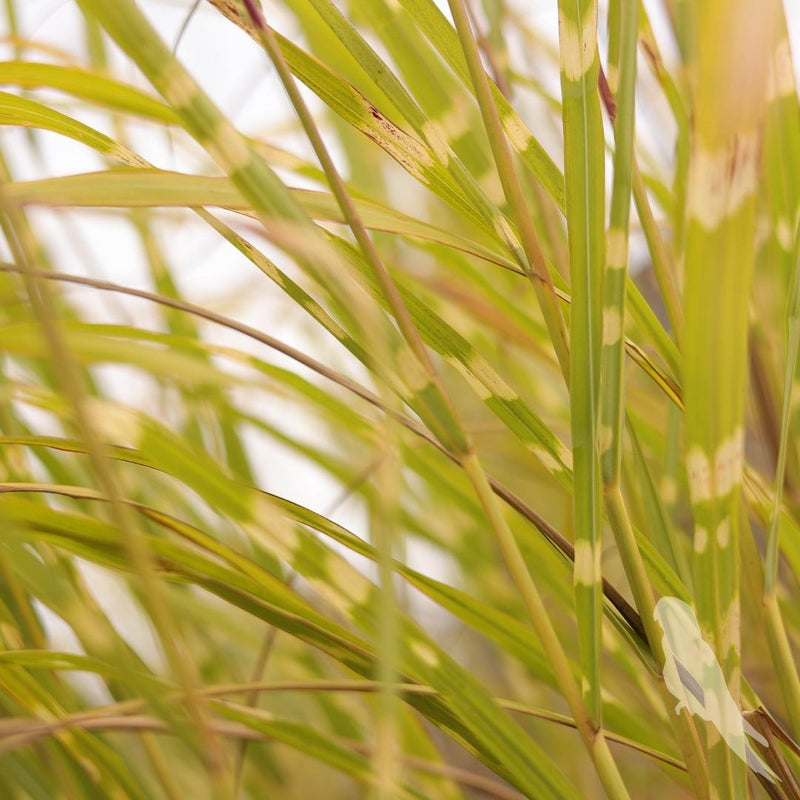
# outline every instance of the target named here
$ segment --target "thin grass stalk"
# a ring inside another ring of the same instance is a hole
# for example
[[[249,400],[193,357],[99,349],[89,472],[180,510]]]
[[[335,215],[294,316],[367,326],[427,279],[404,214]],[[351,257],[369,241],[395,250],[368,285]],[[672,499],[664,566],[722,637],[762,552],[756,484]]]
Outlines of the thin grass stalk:
[[[636,43],[638,4],[637,0],[612,0],[609,7],[609,24],[617,23],[618,28],[610,38],[619,44],[614,50],[618,60],[610,60],[609,69],[616,77],[618,88],[615,96],[616,112],[613,122],[615,141],[613,165],[613,180],[603,277],[603,327],[601,373],[603,379],[600,399],[601,421],[598,445],[604,490],[607,494],[619,491],[625,400],[624,373],[625,288],[627,277],[628,247],[635,111]]]
[[[674,274],[674,269],[667,248],[656,221],[639,167],[635,149],[631,147],[628,181],[631,185],[638,215],[651,257],[653,269],[672,332],[673,337],[677,342],[683,322],[683,314]],[[620,112],[619,107],[620,98],[612,102],[613,95],[609,80],[609,92],[602,95],[606,111],[614,124],[616,137],[616,118]],[[626,291],[629,301],[634,304],[634,311],[641,303],[637,294],[634,282],[626,275]],[[614,75],[615,82],[619,84],[619,63],[609,63],[609,73]],[[606,244],[608,248],[618,245],[619,239],[613,236],[610,229]],[[677,360],[667,359],[676,377],[679,373]],[[615,50],[619,58],[620,41],[612,42],[615,46],[612,51],[610,39],[610,57]],[[606,271],[611,268],[609,261],[606,262]],[[609,10],[615,9],[615,4],[612,4]],[[619,34],[614,37],[619,40]],[[618,15],[616,9],[613,14]]]
[[[800,682],[778,600],[779,529],[789,441],[790,416],[800,340],[800,235],[795,235],[795,266],[792,274],[791,287],[787,310],[787,344],[784,374],[784,384],[779,445],[765,558],[763,609],[768,642],[791,723],[796,735],[800,729]]]
[[[267,24],[260,9],[254,0],[242,0],[253,23],[257,29],[261,43],[273,64],[299,118],[305,132],[324,171],[332,191],[348,225],[352,231],[360,248],[377,279],[403,337],[428,375],[434,375],[434,368],[428,352],[391,276],[367,230],[363,223],[331,157],[308,107],[299,90],[271,28]]]
[[[774,431],[776,459],[775,484],[769,518],[763,589],[763,611],[768,641],[791,724],[796,735],[800,729],[800,686],[778,597],[779,586],[778,565],[780,554],[780,524],[784,486],[796,497],[796,450],[788,436],[795,421],[792,397],[795,384],[798,348],[800,305],[799,293],[800,245],[796,228],[793,243],[790,234],[797,217],[798,198],[796,185],[792,178],[796,171],[800,149],[800,115],[798,109],[797,89],[792,68],[792,52],[784,13],[781,17],[776,43],[770,62],[767,91],[768,107],[764,147],[765,182],[776,244],[775,269],[781,280],[789,279],[783,401],[780,422],[777,421],[777,397],[770,405],[774,410]]]
[[[398,786],[403,783],[398,757],[399,747],[398,696],[395,688],[399,655],[398,640],[402,634],[397,594],[394,583],[394,550],[398,537],[399,490],[402,484],[399,459],[397,455],[398,441],[398,424],[387,414],[378,446],[380,460],[377,468],[375,497],[371,517],[371,532],[379,558],[378,563],[381,592],[378,612],[380,621],[379,650],[381,657],[378,676],[379,680],[373,761],[377,782],[372,793],[374,800],[394,800]],[[390,403],[394,400],[387,396],[386,401]]]
[[[281,630],[275,626],[269,626],[263,636],[254,667],[251,673],[251,680],[255,682],[263,680],[266,672],[270,657],[273,653],[278,634]],[[234,764],[234,772],[235,784],[237,792],[241,792],[241,785],[247,754],[247,742],[242,742],[236,753]],[[246,703],[249,707],[255,708],[258,701],[258,692],[249,692]],[[287,576],[286,581],[287,587],[291,585],[297,573],[292,571]]]
[[[375,473],[375,491],[372,502],[370,527],[377,552],[381,591],[379,613],[380,624],[379,649],[381,656],[376,686],[378,697],[375,743],[372,755],[377,782],[372,792],[375,800],[394,800],[398,786],[402,785],[400,749],[398,745],[399,724],[398,719],[400,694],[397,689],[398,640],[401,635],[401,612],[395,587],[394,552],[400,545],[398,517],[402,476],[398,455],[399,441],[399,424],[392,415],[387,414],[378,440],[376,457],[333,505],[333,510],[362,483]],[[387,407],[392,408],[396,405],[396,399],[385,390],[382,398]]]
[[[634,152],[632,156],[632,186],[636,207],[652,260],[653,269],[671,328],[673,339],[679,341],[683,323],[683,310],[677,286],[673,265],[657,223],[655,219],[636,157]]]
[[[620,475],[625,404],[624,361],[625,295],[626,291],[632,174],[635,169],[634,152],[636,58],[639,0],[612,0],[609,9],[610,43],[609,71],[616,85],[616,111],[613,121],[615,139],[614,170],[608,233],[606,239],[606,261],[603,279],[603,312],[601,422],[599,438],[599,452],[606,512],[635,602],[642,619],[650,646],[659,668],[663,669],[665,657],[662,645],[662,633],[654,618],[654,596],[622,496]],[[660,673],[658,680],[659,689],[686,762],[697,797],[707,796],[708,773],[700,741],[691,716],[685,708],[679,716],[672,713],[673,700]]]
[[[237,683],[208,685],[198,690],[198,695],[208,700],[223,699],[240,694],[255,695],[270,693],[329,693],[378,694],[381,689],[381,681],[359,680],[333,680],[321,679],[297,681],[256,681]],[[75,713],[66,718],[52,721],[35,720],[20,722],[20,727],[37,727],[44,735],[72,722],[111,716],[125,716],[139,714],[147,709],[146,701],[134,699]],[[499,705],[515,713],[569,728],[576,728],[575,721],[566,715],[507,699],[497,697],[496,701]],[[606,730],[606,739],[684,772],[686,767],[678,760],[668,754],[629,739],[617,733]],[[436,690],[431,687],[419,684],[398,683],[393,686],[396,695],[406,697],[417,695],[438,696]],[[166,696],[168,702],[181,703],[182,694],[169,692]],[[6,722],[7,730],[13,728],[13,723]],[[12,734],[3,732],[3,736]]]
[[[486,131],[488,136],[499,178],[514,221],[520,233],[524,255],[523,263],[536,291],[539,302],[565,381],[569,382],[569,349],[567,329],[557,301],[552,280],[524,195],[489,82],[482,63],[478,46],[470,24],[468,12],[463,0],[448,0],[449,5]]]
[[[672,508],[664,498],[665,488],[669,492],[672,485],[670,477],[662,475],[660,493],[646,459],[637,432],[637,427],[628,416],[627,434],[633,449],[633,468],[637,471],[641,470],[644,478],[640,486],[642,498],[645,508],[643,528],[649,530],[654,542],[685,586],[691,586],[691,573],[684,550],[683,543],[679,538],[672,521]],[[678,415],[679,411],[675,406],[671,406],[668,413]],[[633,483],[635,473],[631,471],[629,485]]]
[[[165,759],[158,740],[152,733],[142,732],[139,738],[143,749],[152,765],[156,776],[167,800],[181,800],[182,795],[171,770]]]
[[[685,212],[686,202],[690,131],[691,127],[684,94],[679,88],[676,81],[666,67],[651,25],[645,3],[640,3],[640,27],[639,36],[642,54],[649,65],[665,96],[677,126],[677,139],[675,147],[675,166],[672,190],[674,198],[673,211],[671,215],[672,229],[672,253],[685,254],[686,217]],[[683,276],[679,270],[672,272],[665,269],[657,279],[666,286],[670,283],[674,283],[675,289],[680,296]],[[659,285],[666,304],[674,293],[666,291]],[[659,259],[658,269],[664,262]],[[654,255],[654,267],[658,256]],[[633,190],[637,195],[636,182]],[[679,304],[675,310],[681,309]]]
[[[597,48],[597,0],[559,0],[559,32],[567,221],[571,283],[570,340],[570,412],[574,473],[574,519],[576,550],[574,580],[584,698],[595,726],[601,726],[600,658],[601,648],[601,479],[598,455],[599,387],[602,329],[601,320],[604,249],[604,138],[598,92],[599,60]]]
[[[663,632],[654,619],[654,596],[618,484],[605,495],[605,504],[609,522],[615,535],[617,546],[646,635],[653,656],[661,671],[666,659],[662,643]],[[691,715],[685,707],[679,715],[674,714],[675,699],[667,689],[662,672],[658,674],[658,688],[686,764],[696,797],[701,800],[708,797],[708,768],[699,735]]]
[[[471,454],[463,459],[462,465],[475,487],[480,501],[498,534],[498,542],[506,563],[536,630],[543,648],[549,659],[560,690],[568,706],[608,797],[612,800],[622,800],[630,797],[603,733],[603,729],[595,726],[585,704],[579,688],[572,675],[569,663],[550,619],[543,601],[492,491],[491,487],[475,455]]]

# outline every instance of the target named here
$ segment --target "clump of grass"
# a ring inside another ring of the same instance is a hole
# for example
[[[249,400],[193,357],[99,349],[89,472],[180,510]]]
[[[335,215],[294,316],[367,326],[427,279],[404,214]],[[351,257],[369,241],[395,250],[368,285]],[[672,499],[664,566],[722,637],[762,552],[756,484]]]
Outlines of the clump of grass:
[[[10,0],[0,113],[10,135],[1,140],[2,312],[0,631],[0,787],[9,798],[325,796],[389,798],[797,798],[800,691],[796,665],[800,457],[795,446],[798,321],[798,191],[792,177],[800,163],[800,117],[783,6],[776,0],[670,4],[657,26],[633,0],[558,2],[558,37],[504,1],[299,1],[274,9],[250,0],[186,4],[185,37],[197,22],[239,32],[289,114],[290,139],[238,127],[184,62],[168,34],[132,0],[80,0],[71,12],[85,32],[85,46],[69,54],[28,37]],[[139,289],[113,271],[114,247],[103,253],[104,278],[64,254],[50,233],[59,219],[79,255],[81,219],[99,211],[134,235],[151,288]],[[224,273],[202,297],[191,280],[191,254],[171,245],[175,224],[220,243],[232,268],[248,270],[248,290],[231,297]],[[47,148],[56,136],[95,152],[96,170],[47,170]],[[655,604],[696,618],[702,640],[674,651]],[[277,491],[262,468],[277,457],[315,477]],[[145,158],[142,133],[169,137],[175,159]],[[277,314],[244,315],[251,299],[298,318],[291,344]],[[97,315],[96,297],[114,298],[112,320]],[[22,181],[15,165],[23,154],[39,171]],[[71,649],[58,643],[55,620],[74,638]],[[723,692],[738,713],[713,711]],[[671,130],[652,109],[669,109]]]

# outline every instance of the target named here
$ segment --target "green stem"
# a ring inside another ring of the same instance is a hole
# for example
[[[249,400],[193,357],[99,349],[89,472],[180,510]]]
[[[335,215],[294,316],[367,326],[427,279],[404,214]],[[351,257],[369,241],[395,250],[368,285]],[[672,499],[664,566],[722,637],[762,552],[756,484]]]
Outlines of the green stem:
[[[469,16],[463,0],[448,0],[449,5],[467,65],[500,180],[513,218],[521,237],[527,274],[533,283],[540,305],[565,381],[569,382],[569,347],[566,326],[558,304],[549,269],[543,254],[514,164],[511,152],[485,70],[482,63],[478,46],[469,21]]]
[[[617,547],[634,600],[645,630],[648,643],[660,670],[664,669],[665,655],[662,645],[663,633],[654,617],[655,602],[653,593],[618,484],[604,486],[605,503],[608,519],[615,537]],[[667,690],[662,672],[658,674],[659,690],[664,700],[667,712],[686,763],[695,794],[699,798],[708,798],[708,770],[701,743],[692,717],[685,707],[679,715],[674,714],[675,699]]]
[[[795,255],[795,267],[792,277],[792,285],[788,306],[788,337],[785,363],[783,400],[780,438],[765,560],[764,591],[763,608],[766,634],[783,695],[795,734],[800,734],[800,680],[790,647],[778,600],[778,572],[780,520],[789,438],[789,422],[792,403],[792,391],[800,346],[800,236],[796,236]]]
[[[594,725],[584,702],[580,689],[573,676],[569,662],[550,619],[542,598],[526,564],[518,545],[506,521],[499,503],[475,454],[471,453],[464,457],[462,465],[471,482],[493,528],[505,562],[532,622],[553,671],[555,678],[608,796],[612,800],[621,800],[629,796],[616,764],[608,748],[602,729]]]
[[[632,177],[633,193],[639,218],[646,238],[652,261],[654,272],[675,340],[679,341],[683,323],[683,312],[675,279],[675,274],[667,248],[657,224],[637,162],[634,155]]]

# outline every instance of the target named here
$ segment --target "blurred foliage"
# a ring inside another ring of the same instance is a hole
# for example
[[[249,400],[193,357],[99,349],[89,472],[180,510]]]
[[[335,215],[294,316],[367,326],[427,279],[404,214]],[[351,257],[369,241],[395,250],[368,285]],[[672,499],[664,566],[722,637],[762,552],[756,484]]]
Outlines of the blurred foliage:
[[[480,798],[799,798],[800,686],[795,661],[800,631],[800,456],[797,437],[800,288],[797,282],[800,116],[783,7],[778,0],[558,1],[559,40],[540,26],[536,5],[490,0],[294,1],[263,9],[253,0],[186,2],[182,37],[196,24],[235,27],[269,76],[274,126],[241,131],[182,64],[174,33],[154,26],[156,5],[125,0],[79,0],[70,10],[84,35],[74,53],[25,36],[19,0],[5,0],[5,61],[0,63],[0,219],[4,240],[0,296],[0,792],[7,798]],[[733,697],[768,747],[749,742],[782,780],[757,778],[700,715],[678,714],[663,674],[671,656],[652,612],[661,595],[691,603]],[[120,274],[106,226],[126,230],[139,253],[143,283]],[[94,152],[96,169],[81,173],[47,155],[55,135]],[[206,284],[198,278],[193,240],[218,243],[229,266]],[[80,258],[65,257],[57,226]]]

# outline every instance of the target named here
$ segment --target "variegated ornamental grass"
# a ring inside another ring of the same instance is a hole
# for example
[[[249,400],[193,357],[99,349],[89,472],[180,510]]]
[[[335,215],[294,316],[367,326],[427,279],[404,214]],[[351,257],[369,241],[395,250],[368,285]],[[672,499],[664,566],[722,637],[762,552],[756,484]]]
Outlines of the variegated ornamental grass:
[[[298,0],[262,6],[257,0],[186,2],[187,38],[198,21],[220,32],[236,25],[290,116],[291,137],[241,127],[220,109],[159,24],[158,2],[79,0],[69,10],[86,35],[79,44],[55,48],[21,25],[23,4],[8,0],[0,90],[1,361],[0,404],[0,791],[8,798],[444,798],[800,798],[800,690],[796,662],[800,624],[800,456],[798,430],[800,118],[787,21],[780,0],[693,0],[642,5],[632,0],[552,0],[543,26],[539,4],[482,0]],[[129,225],[151,285],[144,289],[114,271],[114,248],[102,254],[105,278],[61,251],[49,233],[60,218],[77,243],[83,214]],[[230,263],[252,275],[248,297],[231,296],[225,274],[216,275],[214,299],[192,286],[192,254],[172,247],[176,225],[220,242]],[[276,492],[261,466],[287,451],[338,490],[334,504],[320,504],[320,485],[304,479],[295,494]],[[92,152],[96,169],[84,173],[42,157],[56,136]],[[142,129],[190,155],[182,172],[141,152]],[[280,314],[242,315],[247,300],[304,320],[290,344]],[[663,628],[666,610],[697,625],[682,636]],[[70,653],[52,638],[54,618],[75,635]],[[161,658],[152,659],[134,621],[143,621]],[[38,164],[38,178],[21,179],[21,162]],[[99,296],[116,312],[97,316]],[[91,674],[93,692],[72,674]]]

